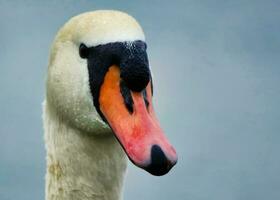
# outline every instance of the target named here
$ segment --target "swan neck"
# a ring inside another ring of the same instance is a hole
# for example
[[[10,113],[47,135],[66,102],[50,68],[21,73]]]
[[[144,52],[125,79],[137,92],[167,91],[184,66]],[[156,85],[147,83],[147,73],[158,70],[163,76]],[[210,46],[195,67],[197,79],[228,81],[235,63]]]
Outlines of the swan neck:
[[[47,102],[44,105],[44,114],[43,119],[44,123],[45,139],[47,155],[46,186],[46,196],[45,200],[85,200],[89,199],[94,200],[118,200],[122,198],[122,188],[123,180],[126,168],[127,159],[122,149],[119,144],[113,136],[96,136],[84,133],[76,129],[71,127],[49,107]]]

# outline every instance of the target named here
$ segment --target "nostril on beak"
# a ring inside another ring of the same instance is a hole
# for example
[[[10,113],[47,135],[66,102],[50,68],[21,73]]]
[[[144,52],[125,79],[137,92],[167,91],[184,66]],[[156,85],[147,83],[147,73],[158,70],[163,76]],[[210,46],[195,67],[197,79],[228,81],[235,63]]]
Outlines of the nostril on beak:
[[[175,163],[172,163],[170,160],[169,161],[159,145],[153,145],[151,149],[151,163],[144,169],[147,171],[152,174],[156,176],[160,176],[165,174],[168,173]]]

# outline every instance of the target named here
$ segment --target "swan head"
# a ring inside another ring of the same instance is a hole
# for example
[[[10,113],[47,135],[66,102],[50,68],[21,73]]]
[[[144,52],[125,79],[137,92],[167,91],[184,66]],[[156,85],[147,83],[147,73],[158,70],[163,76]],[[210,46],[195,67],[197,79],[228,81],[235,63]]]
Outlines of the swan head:
[[[177,163],[177,156],[174,148],[170,145],[158,123],[152,104],[152,79],[147,56],[145,38],[142,28],[134,18],[125,13],[119,11],[101,10],[81,14],[71,19],[60,29],[55,38],[51,50],[48,70],[47,85],[47,101],[58,116],[74,128],[96,136],[114,135],[117,139],[131,161],[136,165],[155,175],[164,175]]]

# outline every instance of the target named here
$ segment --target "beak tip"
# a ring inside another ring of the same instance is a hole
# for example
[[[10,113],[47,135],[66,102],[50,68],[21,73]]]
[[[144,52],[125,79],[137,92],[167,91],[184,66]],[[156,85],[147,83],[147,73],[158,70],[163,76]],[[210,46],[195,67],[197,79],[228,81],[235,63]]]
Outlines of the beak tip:
[[[144,169],[151,174],[155,176],[162,176],[167,174],[173,167],[176,163],[177,162],[171,163],[170,161],[170,163],[165,166],[166,167],[156,168],[156,169],[150,166],[149,166],[145,168]]]
[[[144,169],[151,174],[157,176],[161,176],[167,174],[171,169],[177,162],[177,156],[175,153],[176,157],[173,159],[169,159],[158,145],[153,145],[151,149],[151,162],[146,166],[142,168]]]

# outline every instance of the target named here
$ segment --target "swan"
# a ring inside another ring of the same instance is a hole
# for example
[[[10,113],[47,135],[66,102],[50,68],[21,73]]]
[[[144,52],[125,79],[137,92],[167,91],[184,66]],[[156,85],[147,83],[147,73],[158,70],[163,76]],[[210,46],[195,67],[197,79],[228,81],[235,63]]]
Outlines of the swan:
[[[46,182],[45,186],[46,200],[118,200],[122,198],[122,188],[127,162],[127,157],[137,166],[156,176],[165,175],[177,162],[177,156],[175,150],[168,141],[158,123],[152,104],[152,78],[147,56],[145,38],[142,28],[134,18],[124,12],[109,10],[100,10],[81,14],[70,19],[58,32],[51,47],[46,82],[46,95],[43,105],[44,138],[46,149]]]

